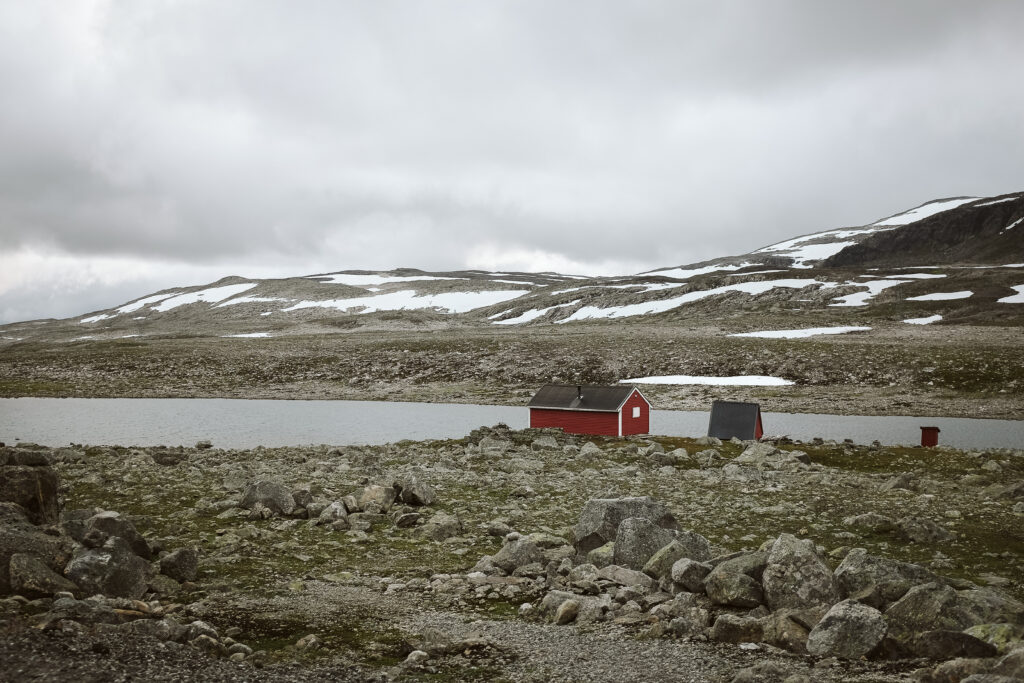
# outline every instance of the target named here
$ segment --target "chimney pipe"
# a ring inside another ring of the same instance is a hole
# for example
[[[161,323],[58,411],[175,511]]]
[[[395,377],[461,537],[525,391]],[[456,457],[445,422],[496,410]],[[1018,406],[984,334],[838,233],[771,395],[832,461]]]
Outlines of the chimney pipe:
[[[577,398],[578,400],[582,400],[582,387],[579,385],[577,385]]]

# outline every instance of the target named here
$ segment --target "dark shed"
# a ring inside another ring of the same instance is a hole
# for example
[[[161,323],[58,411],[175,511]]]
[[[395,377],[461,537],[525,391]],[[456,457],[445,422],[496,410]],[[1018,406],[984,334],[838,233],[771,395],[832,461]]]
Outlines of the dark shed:
[[[724,439],[730,439],[734,437],[743,440],[760,439],[763,435],[763,428],[759,404],[754,403],[715,400],[712,405],[708,432],[708,436]]]

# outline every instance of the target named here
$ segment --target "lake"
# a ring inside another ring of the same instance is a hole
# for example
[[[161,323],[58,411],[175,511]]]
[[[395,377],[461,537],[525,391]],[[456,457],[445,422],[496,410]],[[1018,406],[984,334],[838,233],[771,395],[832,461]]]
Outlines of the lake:
[[[524,407],[400,402],[209,399],[82,399],[18,398],[0,400],[0,441],[12,444],[23,441],[61,447],[70,443],[149,446],[160,445],[193,445],[201,439],[210,439],[217,448],[242,448],[321,444],[379,444],[404,440],[459,438],[478,427],[502,422],[516,429],[528,427],[528,410]],[[919,444],[921,425],[940,426],[940,444],[964,448],[1024,448],[1024,421],[934,417],[870,416],[764,413],[764,433],[806,440],[816,437],[839,440],[850,438],[856,443]],[[651,434],[696,437],[707,433],[708,411],[655,411],[651,415]]]

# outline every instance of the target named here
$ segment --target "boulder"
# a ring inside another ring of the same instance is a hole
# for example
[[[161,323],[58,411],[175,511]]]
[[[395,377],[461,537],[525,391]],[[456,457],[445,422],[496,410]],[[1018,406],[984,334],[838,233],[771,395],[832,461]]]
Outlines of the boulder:
[[[59,515],[59,503],[58,499],[59,481],[53,469],[47,466],[8,465],[0,467],[0,500],[17,504],[26,511],[30,522],[41,525],[58,523]]]
[[[681,586],[691,593],[704,592],[704,581],[713,568],[706,563],[683,557],[672,565],[671,572],[671,578],[673,582]]]
[[[807,642],[807,649],[810,654],[819,657],[834,657],[842,659],[858,659],[865,656],[881,643],[887,629],[885,618],[878,609],[850,600],[845,600],[833,606],[810,632]]]
[[[344,519],[349,515],[345,504],[341,501],[334,501],[321,511],[317,519],[317,524],[323,525],[330,524],[336,521]]]
[[[959,658],[980,658],[993,657],[999,653],[993,645],[961,631],[941,630],[934,630],[917,634],[910,639],[908,649],[916,656],[935,660],[944,661]]]
[[[379,513],[384,513],[388,511],[396,500],[396,492],[395,488],[376,485],[371,485],[366,487],[356,495],[358,505],[360,510]]]
[[[896,529],[896,522],[890,518],[873,512],[869,512],[864,514],[848,517],[843,520],[844,525],[864,530],[875,534],[890,533]]]
[[[576,620],[580,612],[580,601],[574,598],[563,601],[556,610],[554,621],[555,625],[563,625],[571,623]]]
[[[1000,654],[1006,654],[1016,647],[1024,646],[1024,625],[1020,624],[1000,623],[987,623],[969,627],[965,632],[994,646]]]
[[[393,485],[397,492],[398,500],[407,505],[420,506],[427,506],[432,505],[436,498],[436,494],[433,488],[415,476],[408,476],[397,480]]]
[[[437,512],[421,527],[419,527],[421,533],[426,537],[435,541],[442,541],[453,536],[457,536],[463,532],[463,525],[458,517],[442,512]]]
[[[801,609],[822,605],[830,606],[840,599],[831,570],[816,550],[813,541],[801,540],[790,534],[781,534],[771,547],[762,579],[765,600],[769,609],[775,610],[786,607]]]
[[[492,564],[510,574],[518,568],[533,563],[543,563],[545,559],[543,552],[539,546],[527,538],[521,537],[516,534],[511,534],[502,547],[492,558]]]
[[[118,537],[112,537],[100,548],[83,548],[77,551],[65,569],[65,576],[79,586],[86,593],[91,595],[98,593],[109,596],[139,599],[145,594],[150,579],[151,571],[150,564],[133,552],[127,542]]]
[[[933,521],[924,517],[908,516],[897,521],[897,534],[903,539],[917,543],[932,544],[954,539],[955,535]]]
[[[187,582],[196,580],[198,569],[198,552],[192,548],[179,548],[169,553],[160,559],[159,564],[161,573],[179,582]]]
[[[586,556],[587,562],[597,567],[605,567],[613,564],[614,556],[614,542],[610,542],[590,551]]]
[[[654,581],[648,576],[642,572],[615,565],[611,565],[600,568],[597,573],[597,578],[602,579],[623,586],[639,586],[645,589],[649,589],[653,587]]]
[[[885,612],[890,634],[899,641],[908,641],[916,635],[925,631],[944,630],[963,630],[978,623],[969,612],[962,609],[963,603],[956,590],[947,585],[936,582],[911,587],[904,596],[890,606]]]
[[[677,561],[684,558],[686,552],[684,546],[673,539],[672,541],[653,554],[643,567],[642,571],[656,580],[665,577],[671,576],[672,568]]]
[[[670,543],[675,537],[673,531],[661,527],[645,518],[637,517],[632,517],[622,520],[617,530],[614,543],[614,564],[638,570],[643,569],[647,562],[656,552]]]
[[[667,507],[648,497],[592,499],[587,502],[574,529],[574,546],[578,554],[583,555],[609,542],[615,541],[619,526],[626,518],[639,518],[647,520],[660,527],[667,529],[677,529],[676,521]]]
[[[756,607],[764,602],[763,590],[760,580],[766,566],[767,554],[763,552],[744,553],[717,564],[704,580],[704,589],[708,596],[715,604],[749,608]]]
[[[807,653],[807,642],[811,631],[820,621],[828,609],[823,606],[805,609],[783,608],[770,613],[761,619],[764,633],[762,641],[772,645],[801,655]]]
[[[114,536],[124,539],[135,554],[147,560],[153,560],[152,549],[144,537],[138,532],[133,524],[118,513],[113,511],[103,511],[92,516],[86,522],[86,530],[97,530],[103,532],[107,537]]]
[[[711,639],[719,642],[732,643],[750,642],[754,643],[761,642],[763,635],[763,628],[761,623],[758,619],[723,613],[715,621],[712,627],[710,635]]]
[[[911,587],[938,580],[933,573],[921,566],[871,555],[863,548],[854,548],[848,553],[834,573],[834,578],[842,598],[856,597],[860,601],[882,610],[901,598]]]
[[[531,446],[533,450],[556,450],[559,448],[557,440],[552,435],[543,435],[533,440]]]
[[[251,510],[259,503],[274,514],[285,515],[291,514],[295,507],[294,500],[289,489],[280,483],[264,480],[260,480],[246,486],[239,507]]]
[[[39,558],[33,555],[19,553],[11,556],[9,567],[10,581],[12,592],[29,598],[52,597],[55,593],[64,591],[74,593],[80,592],[78,586],[56,572]]]
[[[56,537],[44,533],[36,526],[24,523],[0,525],[0,596],[11,593],[10,563],[13,556],[17,554],[31,555],[39,559],[50,569],[60,573],[71,557],[74,550],[74,544],[68,537]]]

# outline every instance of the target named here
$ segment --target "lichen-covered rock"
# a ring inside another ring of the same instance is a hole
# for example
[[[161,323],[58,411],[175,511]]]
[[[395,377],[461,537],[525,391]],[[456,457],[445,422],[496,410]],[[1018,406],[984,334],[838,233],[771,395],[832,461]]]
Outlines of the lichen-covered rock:
[[[580,611],[580,603],[578,599],[573,598],[564,601],[560,604],[555,613],[554,622],[557,625],[565,625],[571,623],[577,619]]]
[[[100,548],[83,548],[76,553],[65,569],[65,576],[80,587],[87,594],[99,593],[104,595],[137,599],[142,597],[146,591],[151,575],[150,564],[133,552],[127,542],[118,537],[112,537]]]
[[[874,608],[851,600],[845,600],[833,606],[810,632],[807,642],[807,649],[810,654],[820,657],[836,657],[842,659],[858,659],[872,651],[882,640],[886,633],[887,627],[885,618],[881,612]]]
[[[599,568],[608,566],[614,563],[614,542],[609,542],[588,552],[586,555],[587,562]]]
[[[704,581],[713,568],[706,563],[683,557],[673,564],[671,570],[671,578],[673,582],[681,586],[691,593],[704,592]]]
[[[15,554],[11,556],[9,567],[11,588],[14,593],[30,598],[50,597],[58,592],[65,591],[75,593],[79,591],[78,586],[61,575],[57,573],[44,562],[34,555],[20,554]]]
[[[931,544],[952,540],[956,536],[933,521],[924,517],[914,516],[909,516],[901,519],[896,523],[898,535],[902,538],[916,543]]]
[[[639,586],[645,589],[649,589],[653,587],[654,583],[652,579],[641,571],[634,570],[616,565],[610,565],[605,567],[600,568],[597,573],[597,578],[612,582],[622,586]]]
[[[766,643],[799,654],[807,654],[807,642],[811,631],[820,621],[826,612],[827,607],[821,606],[801,609],[785,608],[770,613],[761,619],[764,634],[762,640]]]
[[[510,574],[518,568],[533,563],[542,563],[545,559],[542,550],[533,542],[527,538],[512,534],[506,541],[498,552],[492,558],[493,565]]]
[[[584,555],[606,543],[615,541],[619,526],[626,518],[643,518],[664,529],[677,529],[676,521],[667,507],[648,497],[626,498],[592,499],[586,503],[574,531],[574,546],[579,554]]]
[[[463,532],[463,526],[460,519],[456,516],[441,512],[437,512],[420,528],[420,533],[424,536],[435,541],[442,541],[451,537],[457,536]]]
[[[57,537],[46,534],[34,525],[22,523],[0,525],[0,595],[11,594],[10,565],[12,556],[16,554],[26,554],[39,558],[47,567],[56,572],[61,572],[74,552],[74,543],[66,537]]]
[[[1024,624],[998,623],[987,623],[969,627],[965,632],[994,646],[1001,655],[1009,652],[1015,647],[1024,646]]]
[[[617,530],[614,543],[614,564],[638,570],[642,570],[648,561],[656,552],[670,543],[674,538],[674,532],[661,527],[647,519],[638,517],[631,517],[623,520]]]
[[[393,486],[396,490],[398,494],[398,500],[407,505],[420,506],[427,506],[432,505],[436,498],[436,493],[432,487],[415,476],[409,476],[396,480]]]
[[[854,548],[848,553],[834,573],[834,578],[841,596],[845,598],[855,597],[860,601],[884,611],[889,605],[898,600],[913,586],[935,581],[937,577],[932,572],[921,566],[871,555],[863,548]]]
[[[124,539],[135,554],[147,560],[153,560],[152,549],[144,537],[140,534],[132,523],[115,511],[103,511],[92,516],[86,522],[86,530],[99,530],[109,537],[114,536]]]
[[[357,501],[360,510],[378,513],[384,513],[390,510],[396,499],[396,490],[392,487],[388,487],[376,485],[369,485],[357,494]]]
[[[847,517],[843,521],[843,525],[864,530],[873,533],[888,533],[896,530],[896,522],[890,518],[874,512],[870,512],[859,515]]]
[[[802,608],[835,604],[840,598],[831,570],[816,550],[813,541],[798,539],[790,534],[781,534],[771,548],[762,580],[765,599],[769,609],[792,608]]]
[[[261,480],[249,484],[245,489],[239,505],[243,508],[251,510],[259,503],[273,513],[281,515],[291,514],[295,507],[294,500],[289,489],[280,483],[266,480]]]
[[[59,516],[59,503],[58,499],[59,481],[53,469],[47,466],[7,465],[0,467],[0,500],[15,503],[24,509],[32,523],[41,525],[57,523]]]
[[[745,553],[717,564],[704,580],[704,590],[714,604],[752,608],[764,603],[763,589],[760,580],[766,567],[767,554],[763,552]]]
[[[198,566],[198,552],[193,548],[179,548],[161,558],[159,563],[161,573],[179,582],[193,581],[197,578]]]
[[[755,643],[761,642],[763,635],[763,627],[761,622],[757,619],[725,613],[718,616],[712,627],[710,635],[711,639],[719,642],[732,643],[751,642]]]
[[[916,656],[941,661],[959,658],[979,658],[992,657],[997,654],[997,649],[993,645],[961,631],[945,630],[934,630],[917,634],[909,640],[908,649]]]
[[[320,513],[317,519],[317,524],[323,525],[327,525],[339,520],[345,519],[348,515],[346,505],[341,501],[334,501],[324,508]]]

